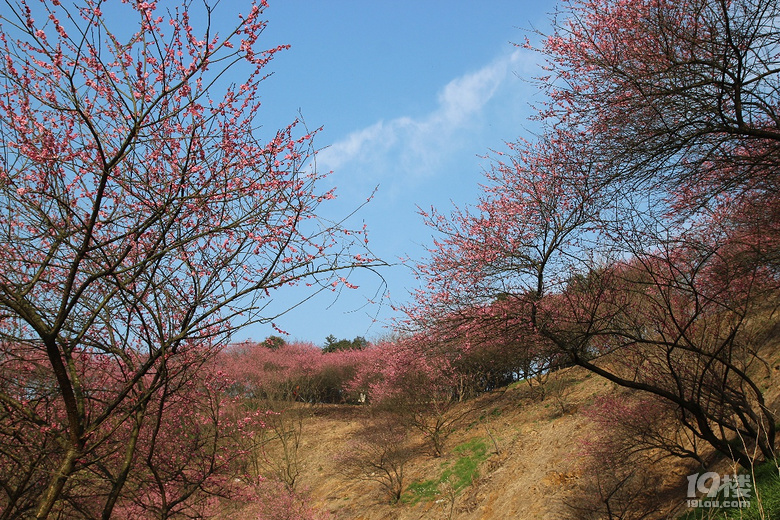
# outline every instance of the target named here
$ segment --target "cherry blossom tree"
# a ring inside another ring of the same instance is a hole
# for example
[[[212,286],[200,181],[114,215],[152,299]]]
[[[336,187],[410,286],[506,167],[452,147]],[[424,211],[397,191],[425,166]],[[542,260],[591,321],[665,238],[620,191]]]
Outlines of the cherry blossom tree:
[[[767,407],[755,378],[760,376],[761,322],[773,322],[771,306],[777,295],[777,169],[780,122],[777,115],[778,54],[778,7],[775,2],[702,0],[617,2],[610,0],[565,1],[562,14],[542,47],[549,75],[544,78],[550,101],[541,115],[581,128],[590,141],[588,153],[597,166],[595,182],[618,194],[611,219],[599,218],[601,232],[609,238],[615,258],[632,260],[590,268],[577,289],[550,301],[548,324],[562,323],[560,307],[566,299],[577,326],[549,334],[581,364],[622,385],[647,391],[676,405],[679,419],[692,435],[746,466],[751,466],[753,445],[765,457],[773,457],[776,418]],[[617,363],[606,365],[589,362],[587,357],[612,352]],[[742,448],[729,442],[742,437]]]
[[[761,348],[773,326],[771,320],[777,284],[772,273],[749,261],[742,248],[725,241],[713,243],[719,237],[712,223],[699,233],[689,232],[657,247],[654,251],[637,251],[631,260],[605,269],[572,287],[567,293],[550,300],[548,333],[576,363],[620,385],[649,393],[664,400],[673,407],[679,423],[694,440],[686,445],[674,446],[673,452],[700,459],[697,443],[701,441],[749,468],[756,456],[773,458],[776,417],[766,402],[759,381],[768,375]]]
[[[267,343],[247,341],[231,345],[219,354],[218,364],[234,381],[232,392],[250,400],[276,402],[283,406],[296,401],[314,404],[322,402],[337,403],[353,399],[350,383],[360,367],[373,361],[372,350],[343,350],[327,352],[310,343],[289,343],[277,348],[269,348]]]
[[[540,369],[572,361],[621,385],[652,394],[672,407],[686,434],[749,467],[756,457],[773,458],[776,417],[766,404],[760,387],[762,335],[774,327],[778,284],[778,128],[778,5],[768,0],[710,0],[670,1],[566,0],[539,50],[546,60],[544,76],[538,79],[549,100],[538,107],[543,130],[537,141],[514,146],[511,162],[494,161],[477,208],[443,216],[435,211],[424,214],[438,234],[429,260],[421,269],[425,285],[409,315],[417,329],[451,330],[455,342],[488,337],[491,331],[563,356]]]
[[[169,368],[169,376],[150,401],[144,415],[140,414],[123,435],[114,434],[107,441],[123,447],[114,451],[125,457],[135,454],[133,465],[117,477],[111,474],[111,465],[99,463],[93,470],[100,478],[108,476],[113,484],[104,511],[116,503],[113,514],[122,517],[210,517],[221,511],[222,499],[243,501],[249,494],[252,486],[246,486],[247,476],[236,471],[241,461],[250,455],[241,440],[264,426],[265,412],[245,413],[237,398],[229,398],[226,391],[231,382],[207,360],[182,356],[175,361],[187,366],[175,371]],[[101,502],[95,499],[95,484],[88,479],[82,510],[88,510],[85,506]],[[127,479],[123,487],[116,484],[122,478]],[[200,363],[196,371],[190,368]]]
[[[419,309],[423,317],[431,307],[445,313],[449,304],[455,311],[463,300],[488,306],[498,300],[511,300],[515,306],[528,305],[533,316],[536,301],[565,281],[574,265],[581,262],[592,245],[588,242],[587,231],[598,213],[599,195],[592,178],[593,164],[582,153],[580,136],[563,129],[552,129],[535,143],[522,140],[507,144],[508,152],[495,151],[491,167],[485,174],[487,183],[483,188],[483,195],[474,208],[455,209],[449,217],[435,210],[421,212],[427,223],[441,238],[435,239],[429,262],[419,266],[421,276],[426,279],[426,288],[418,293]]]
[[[458,360],[464,376],[474,369],[472,376],[485,380],[475,388],[490,388],[492,381],[506,381],[510,378],[543,378],[549,368],[560,361],[560,351],[541,331],[539,305],[547,295],[562,290],[573,273],[586,268],[599,246],[594,228],[606,197],[592,180],[594,165],[584,152],[581,134],[562,128],[553,128],[535,143],[523,140],[508,144],[508,152],[495,151],[481,198],[474,208],[456,209],[448,216],[434,210],[422,213],[427,222],[438,234],[427,263],[418,266],[425,288],[417,292],[415,304],[406,309],[412,329],[418,333],[424,330],[431,344],[459,352]]]
[[[268,308],[276,290],[304,283],[313,291],[341,286],[351,270],[378,263],[366,252],[362,232],[318,217],[319,205],[335,195],[317,188],[321,176],[311,165],[314,135],[298,120],[269,135],[261,125],[259,91],[268,64],[284,46],[260,50],[264,3],[248,5],[232,31],[217,34],[211,26],[213,7],[188,2],[166,11],[155,2],[130,2],[115,6],[89,0],[80,5],[21,1],[8,4],[0,15],[0,151],[0,251],[5,263],[0,278],[0,312],[2,433],[14,439],[12,447],[2,449],[2,503],[6,516],[90,515],[72,506],[92,489],[109,488],[99,514],[106,519],[131,490],[128,484],[142,456],[152,474],[163,471],[162,459],[175,439],[163,442],[159,428],[176,409],[165,403],[186,402],[187,385],[174,385],[172,375],[189,369],[176,361],[187,357],[193,368],[216,353],[238,327],[274,319]],[[171,479],[155,476],[161,500],[171,489]],[[191,432],[186,427],[177,433],[185,444]]]
[[[446,440],[458,424],[470,411],[467,406],[458,406],[459,375],[448,357],[449,352],[433,349],[423,335],[378,343],[368,350],[350,386],[364,391],[372,407],[394,417],[396,421],[423,434],[433,456],[438,457],[443,454]]]
[[[693,208],[705,203],[716,193],[737,193],[760,180],[774,191],[780,133],[777,92],[780,63],[777,52],[780,37],[777,30],[778,4],[770,0],[642,0],[630,3],[612,0],[563,0],[551,34],[545,36],[541,51],[547,62],[547,75],[541,78],[550,100],[543,108],[542,117],[572,118],[587,129],[592,145],[590,152],[601,165],[600,177],[608,180],[622,178],[655,186],[668,193],[670,186],[680,190]]]

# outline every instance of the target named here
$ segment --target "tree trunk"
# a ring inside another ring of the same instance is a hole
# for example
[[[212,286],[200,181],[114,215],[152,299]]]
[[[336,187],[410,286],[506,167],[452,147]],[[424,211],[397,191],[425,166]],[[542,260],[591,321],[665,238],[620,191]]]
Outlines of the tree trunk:
[[[36,515],[37,520],[47,519],[55,503],[59,500],[64,486],[68,479],[75,469],[75,464],[79,454],[80,450],[72,446],[68,451],[57,473],[50,483],[46,492],[43,496],[39,505]]]

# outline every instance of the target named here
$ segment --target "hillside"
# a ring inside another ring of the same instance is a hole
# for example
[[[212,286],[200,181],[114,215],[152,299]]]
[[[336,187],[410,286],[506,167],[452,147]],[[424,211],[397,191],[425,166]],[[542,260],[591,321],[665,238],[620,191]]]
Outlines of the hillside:
[[[549,396],[540,403],[528,386],[520,384],[460,405],[469,408],[469,415],[448,440],[445,455],[437,460],[424,452],[413,459],[406,469],[406,484],[439,478],[443,466],[454,463],[460,456],[452,449],[477,439],[488,445],[487,458],[478,465],[479,477],[455,497],[451,519],[560,518],[567,498],[571,496],[580,472],[577,462],[580,443],[588,428],[588,421],[576,411],[596,396],[612,391],[611,385],[572,369],[556,375],[570,385],[562,399],[569,413],[563,414],[556,398]],[[340,474],[332,453],[345,449],[347,440],[360,426],[361,410],[354,407],[334,407],[318,410],[308,426],[310,443],[329,446],[327,450],[308,450],[306,465],[313,470],[302,483],[308,486],[315,501],[337,518],[370,520],[397,519],[448,518],[453,497],[443,493],[434,500],[421,500],[416,504],[401,503],[390,506],[376,483],[349,481]]]
[[[301,474],[296,489],[307,490],[316,508],[330,513],[332,518],[362,520],[460,519],[465,520],[582,518],[585,513],[576,509],[595,497],[585,487],[593,484],[595,476],[586,463],[585,451],[599,428],[583,411],[604,396],[627,397],[626,391],[576,367],[555,372],[549,379],[545,398],[540,401],[538,391],[521,382],[458,405],[465,415],[447,441],[444,456],[436,459],[422,448],[404,467],[404,493],[399,504],[390,504],[379,483],[347,477],[340,466],[339,455],[349,449],[349,442],[360,429],[368,407],[351,405],[319,405],[309,408],[304,423],[300,449]],[[668,457],[640,470],[657,494],[649,507],[654,512],[647,518],[672,518],[684,511],[686,476],[697,471],[696,464]],[[463,469],[454,470],[460,459],[462,468],[474,463],[476,470],[472,483],[458,490],[440,480]],[[776,407],[777,349],[772,348],[770,358],[773,368],[760,381],[769,391]],[[415,436],[412,444],[423,445],[423,436]],[[718,471],[729,471],[729,465],[721,464]]]

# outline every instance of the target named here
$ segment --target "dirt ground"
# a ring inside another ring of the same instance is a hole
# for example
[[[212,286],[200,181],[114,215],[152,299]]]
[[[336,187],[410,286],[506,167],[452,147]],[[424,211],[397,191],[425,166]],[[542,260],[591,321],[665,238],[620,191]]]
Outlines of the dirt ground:
[[[389,505],[379,485],[373,482],[349,479],[340,471],[337,454],[346,449],[349,439],[360,429],[362,409],[357,406],[325,405],[312,408],[312,416],[305,423],[301,447],[303,471],[300,480],[301,489],[306,489],[319,509],[327,510],[335,520],[420,520],[424,519],[499,520],[512,519],[559,520],[571,512],[567,505],[574,499],[581,474],[580,462],[583,442],[591,425],[588,419],[576,411],[592,402],[596,397],[616,390],[611,384],[574,367],[554,373],[555,387],[541,403],[533,390],[523,383],[487,395],[463,405],[472,409],[460,426],[447,440],[446,447],[451,448],[479,437],[491,446],[491,453],[479,468],[479,477],[455,497],[445,496],[411,505],[404,503]],[[438,459],[424,453],[417,456],[405,467],[405,483],[436,478],[444,461],[457,456],[446,449],[443,457]]]

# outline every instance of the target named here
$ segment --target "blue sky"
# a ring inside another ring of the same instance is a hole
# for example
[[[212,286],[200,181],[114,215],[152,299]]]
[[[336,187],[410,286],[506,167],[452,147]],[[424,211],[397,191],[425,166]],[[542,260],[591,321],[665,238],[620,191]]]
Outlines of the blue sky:
[[[555,1],[443,1],[272,0],[264,15],[270,22],[262,37],[268,47],[286,43],[293,47],[277,56],[269,67],[274,74],[262,88],[264,127],[270,132],[295,118],[300,110],[309,128],[324,127],[315,144],[324,148],[316,161],[319,171],[334,170],[325,187],[337,186],[338,199],[328,212],[346,215],[378,188],[375,198],[349,221],[355,227],[368,224],[371,250],[386,262],[398,264],[400,257],[423,258],[432,234],[417,213],[417,207],[446,209],[476,200],[488,150],[520,136],[530,136],[534,125],[526,120],[532,111],[528,104],[541,100],[530,80],[539,73],[539,55],[516,47],[511,42],[522,42],[533,28],[546,29]],[[359,335],[375,340],[388,332],[386,326],[398,315],[389,304],[404,304],[417,284],[412,270],[400,264],[381,270],[385,282],[366,272],[349,280],[361,286],[357,290],[343,291],[334,303],[334,293],[320,294],[277,320],[278,325],[290,333],[289,338],[322,344],[328,334],[350,339]],[[275,333],[271,327],[257,325],[244,330],[233,339],[261,339]],[[307,295],[291,290],[274,294],[279,308]],[[219,6],[226,23],[229,9],[239,1]],[[377,291],[389,292],[389,299],[376,296]],[[381,304],[367,304],[367,300],[385,301]]]

